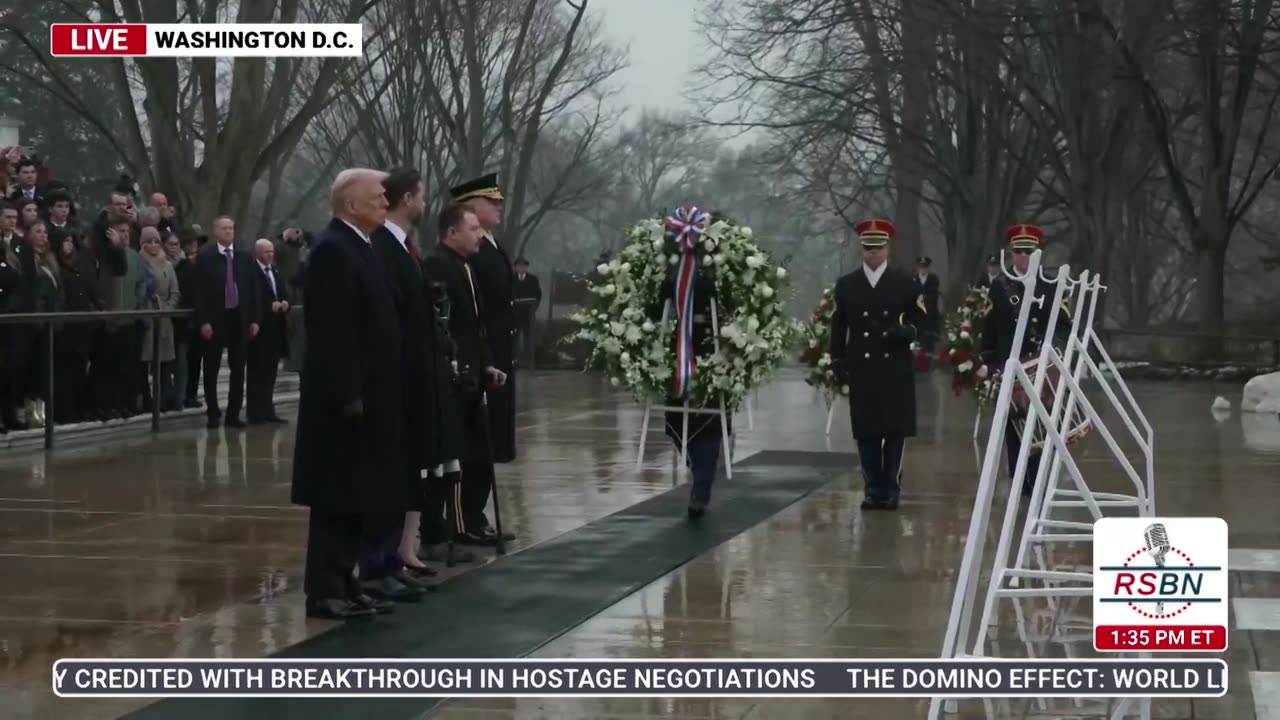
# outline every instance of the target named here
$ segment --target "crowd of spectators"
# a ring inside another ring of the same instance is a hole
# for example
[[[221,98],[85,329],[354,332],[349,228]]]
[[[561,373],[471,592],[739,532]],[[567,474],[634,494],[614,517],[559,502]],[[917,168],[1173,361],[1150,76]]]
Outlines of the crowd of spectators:
[[[15,148],[0,149],[0,182],[6,183],[0,207],[0,314],[194,309],[197,296],[196,256],[209,239],[199,225],[180,222],[180,214],[164,192],[151,192],[143,203],[132,180],[123,176],[96,212],[79,206],[73,188],[49,177],[38,161]],[[161,410],[169,413],[205,405],[198,396],[206,349],[192,318],[180,315],[158,319],[124,318],[0,324],[0,433],[43,426],[126,418],[151,412],[153,379],[159,380]],[[291,228],[277,240],[284,245],[300,248],[304,233]],[[254,249],[254,255],[271,263],[276,254]],[[52,378],[55,391],[52,405],[47,390]],[[152,363],[157,345],[159,363]]]

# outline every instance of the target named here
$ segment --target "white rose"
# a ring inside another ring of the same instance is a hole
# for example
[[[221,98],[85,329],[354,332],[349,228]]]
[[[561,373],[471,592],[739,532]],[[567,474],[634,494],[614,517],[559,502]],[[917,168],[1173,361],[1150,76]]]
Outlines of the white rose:
[[[989,368],[985,365],[978,369],[976,375],[980,378],[986,378],[989,374]]]
[[[677,254],[672,254],[669,258],[669,264],[673,265],[677,265],[679,262],[679,258]]]
[[[630,353],[624,351],[620,356],[620,361],[623,363],[629,363],[631,359]]]
[[[710,237],[706,237],[703,242],[706,248],[709,252],[714,250],[717,245],[716,240]]]
[[[849,386],[847,385],[842,385],[841,388],[843,394],[848,395],[850,391]]]
[[[651,321],[646,320],[641,327],[642,331],[647,333],[652,331],[656,328]]]
[[[652,246],[654,250],[662,250],[664,241],[661,239],[656,239],[652,242]]]
[[[973,361],[967,360],[956,367],[959,372],[964,373],[970,371],[973,367]]]
[[[787,271],[781,267],[777,267],[776,274],[777,278],[782,279],[787,276]]]
[[[643,334],[639,328],[633,325],[626,330],[626,339],[630,342],[638,342],[643,336]]]
[[[753,332],[758,330],[760,327],[760,322],[755,316],[748,318],[747,322],[748,330]]]
[[[753,232],[751,228],[746,226],[740,228],[740,234],[745,238],[750,238],[753,236]]]
[[[596,269],[599,274],[604,275],[609,273],[610,269],[609,264],[599,264]]]
[[[746,262],[747,266],[754,269],[760,267],[765,263],[762,257],[758,255],[751,255],[746,258]]]
[[[819,341],[815,338],[811,338],[809,341],[809,346],[810,348],[814,348],[818,347]]]
[[[956,342],[957,338],[955,334],[951,332],[948,336],[949,341],[952,343]]]
[[[625,272],[629,272],[631,269],[631,265],[629,262],[625,262],[619,267]]]
[[[627,328],[624,324],[620,322],[615,321],[610,323],[610,329],[613,335],[618,336],[623,336]]]
[[[966,331],[961,331],[959,335],[960,339],[967,340],[971,338],[971,334]]]
[[[769,286],[762,283],[757,286],[757,292],[761,295],[766,298],[772,297],[774,293],[773,289]]]

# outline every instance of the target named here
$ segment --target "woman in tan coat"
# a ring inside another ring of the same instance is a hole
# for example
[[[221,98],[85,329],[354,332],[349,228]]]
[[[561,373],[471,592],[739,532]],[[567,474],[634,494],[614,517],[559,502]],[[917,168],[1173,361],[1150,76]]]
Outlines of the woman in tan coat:
[[[163,245],[159,230],[149,226],[142,229],[140,239],[144,265],[145,309],[173,310],[178,307],[180,298],[178,282],[175,270],[163,250]],[[144,363],[151,363],[153,346],[158,333],[160,368],[150,367],[151,373],[160,372],[161,408],[168,412],[180,408],[173,385],[173,363],[175,355],[173,322],[171,318],[160,318],[148,323],[141,358]]]

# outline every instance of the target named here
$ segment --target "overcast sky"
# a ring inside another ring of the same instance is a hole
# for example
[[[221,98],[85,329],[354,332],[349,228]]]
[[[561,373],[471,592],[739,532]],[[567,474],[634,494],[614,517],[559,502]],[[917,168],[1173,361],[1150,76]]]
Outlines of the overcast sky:
[[[677,110],[683,105],[682,94],[687,88],[686,80],[704,57],[697,20],[698,0],[590,0],[588,12],[600,18],[603,28],[617,44],[630,46],[630,64],[616,79],[622,90],[621,99],[635,109],[645,106],[668,110]]]

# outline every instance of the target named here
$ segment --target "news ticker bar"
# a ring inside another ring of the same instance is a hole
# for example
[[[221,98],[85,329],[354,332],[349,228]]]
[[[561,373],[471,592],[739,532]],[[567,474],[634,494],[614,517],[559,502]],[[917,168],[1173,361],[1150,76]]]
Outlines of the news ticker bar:
[[[941,697],[970,698],[1055,697],[1221,697],[1227,692],[1227,664],[1222,659],[1024,660],[978,659],[944,660],[898,659],[708,660],[410,660],[388,659],[253,660],[185,660],[63,659],[53,665],[53,691],[59,697],[586,697]]]
[[[162,24],[55,23],[50,26],[50,53],[56,57],[360,57],[363,53],[363,25],[357,24]]]

